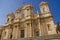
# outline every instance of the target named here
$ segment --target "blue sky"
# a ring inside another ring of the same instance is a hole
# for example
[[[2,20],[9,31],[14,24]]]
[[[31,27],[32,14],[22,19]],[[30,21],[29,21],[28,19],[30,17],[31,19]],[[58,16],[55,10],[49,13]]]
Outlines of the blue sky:
[[[28,4],[32,4],[34,8],[34,13],[36,13],[37,9],[40,13],[39,7],[39,3],[40,4],[42,0],[0,0],[0,25],[4,25],[6,21],[6,15],[10,12],[14,12],[15,15],[16,13],[16,9],[24,5]],[[49,8],[51,13],[53,17],[54,23],[56,24],[59,20],[60,22],[60,0],[43,0],[47,2],[48,2]]]

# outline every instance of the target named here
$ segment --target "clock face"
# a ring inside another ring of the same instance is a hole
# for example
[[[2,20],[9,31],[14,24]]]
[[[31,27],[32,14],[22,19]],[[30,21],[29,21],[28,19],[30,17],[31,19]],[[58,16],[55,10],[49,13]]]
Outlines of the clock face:
[[[21,17],[22,18],[24,18],[24,14],[22,12]]]

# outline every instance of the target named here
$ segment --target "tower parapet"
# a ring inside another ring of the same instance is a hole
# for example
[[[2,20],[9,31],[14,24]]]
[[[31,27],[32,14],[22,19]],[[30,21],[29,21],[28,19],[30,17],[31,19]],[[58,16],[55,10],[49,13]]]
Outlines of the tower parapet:
[[[48,5],[48,3],[46,2],[41,2],[39,6],[40,6],[40,9],[41,13],[49,13],[50,11]]]
[[[13,13],[12,12],[7,15],[6,24],[10,24],[9,23],[11,24],[13,22],[14,18],[15,17]]]
[[[55,26],[53,20],[52,16],[49,9],[48,4],[47,2],[42,2],[40,3],[40,7],[41,15],[40,13],[41,23],[42,27],[46,27],[42,30],[44,31],[45,28],[45,31],[44,36],[45,34],[45,33],[49,35],[54,34],[56,34]]]

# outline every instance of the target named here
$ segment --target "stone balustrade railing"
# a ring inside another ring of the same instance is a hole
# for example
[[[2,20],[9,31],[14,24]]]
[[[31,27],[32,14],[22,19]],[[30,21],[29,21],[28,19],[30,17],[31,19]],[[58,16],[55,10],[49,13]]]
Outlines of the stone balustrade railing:
[[[0,39],[3,40],[60,40],[60,34],[55,35],[57,34],[53,35],[45,36],[36,37],[24,38],[12,39]]]

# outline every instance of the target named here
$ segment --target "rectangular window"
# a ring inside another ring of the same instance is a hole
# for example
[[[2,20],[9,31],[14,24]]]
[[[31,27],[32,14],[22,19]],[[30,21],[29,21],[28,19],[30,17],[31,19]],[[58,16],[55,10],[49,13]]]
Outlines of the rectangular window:
[[[21,38],[24,38],[24,30],[21,30]]]
[[[50,26],[50,24],[47,24],[48,28],[48,31],[51,31]]]
[[[10,39],[12,39],[12,33],[10,36]]]
[[[37,31],[36,34],[36,36],[39,36],[39,31]]]

